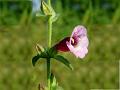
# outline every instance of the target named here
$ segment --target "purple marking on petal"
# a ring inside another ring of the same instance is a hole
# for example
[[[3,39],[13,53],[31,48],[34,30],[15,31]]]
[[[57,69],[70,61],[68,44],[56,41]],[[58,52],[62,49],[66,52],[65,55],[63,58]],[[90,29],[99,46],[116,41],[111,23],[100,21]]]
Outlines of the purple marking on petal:
[[[73,33],[73,37],[76,36],[81,37],[82,36],[86,36],[87,32],[85,27],[78,25],[80,26],[75,27]]]
[[[80,25],[79,25],[75,27],[72,33],[71,38],[74,37],[78,42],[78,39],[83,37],[87,35],[87,32],[85,27]],[[70,42],[71,44],[71,40],[70,38]]]

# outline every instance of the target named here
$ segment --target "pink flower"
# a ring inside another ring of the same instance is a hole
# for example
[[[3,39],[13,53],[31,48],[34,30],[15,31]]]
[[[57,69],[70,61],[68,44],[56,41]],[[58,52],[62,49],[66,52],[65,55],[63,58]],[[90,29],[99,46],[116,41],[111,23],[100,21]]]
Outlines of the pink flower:
[[[65,51],[63,52],[68,51],[69,51],[73,53],[77,58],[84,58],[85,56],[88,52],[88,47],[89,41],[88,41],[86,28],[83,26],[79,25],[75,27],[72,33],[71,37],[68,37],[64,39],[57,44],[56,43],[55,48],[59,51]]]

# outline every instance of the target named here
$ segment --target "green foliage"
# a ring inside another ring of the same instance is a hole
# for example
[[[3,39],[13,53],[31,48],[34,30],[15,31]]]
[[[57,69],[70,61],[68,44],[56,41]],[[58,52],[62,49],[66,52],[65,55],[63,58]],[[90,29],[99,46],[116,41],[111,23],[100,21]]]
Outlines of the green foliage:
[[[73,70],[73,68],[69,61],[67,59],[60,55],[55,55],[54,58],[55,59],[66,65],[69,69]]]
[[[53,58],[58,61],[62,63],[68,67],[69,69],[73,70],[73,68],[69,61],[65,58],[62,56],[57,54],[57,51],[53,48],[47,49],[49,48],[45,49],[44,49],[43,53],[42,50],[39,55],[39,53],[35,56],[32,58],[32,63],[34,67],[36,63],[40,58],[42,59],[46,59],[46,61],[49,57],[49,59]]]
[[[33,67],[34,65],[35,67],[35,65],[39,58],[40,60],[41,56],[39,54],[35,56],[34,56],[32,60]]]
[[[58,86],[58,82],[56,80],[55,76],[51,73],[50,79],[51,85],[51,90],[64,90],[62,87]],[[45,86],[45,90],[48,90],[47,86],[46,88]]]
[[[58,84],[54,75],[52,73],[51,75],[51,79],[50,77],[51,83],[51,90],[57,90]]]
[[[51,79],[50,77],[51,85],[51,90],[65,90],[63,88],[59,86],[57,81],[54,75],[51,73]]]

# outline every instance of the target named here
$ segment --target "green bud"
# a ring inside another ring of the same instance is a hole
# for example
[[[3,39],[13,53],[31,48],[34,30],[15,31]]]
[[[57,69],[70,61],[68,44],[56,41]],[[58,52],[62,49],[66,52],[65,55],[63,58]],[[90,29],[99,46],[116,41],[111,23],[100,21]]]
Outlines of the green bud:
[[[43,13],[47,16],[51,16],[52,23],[53,22],[54,22],[58,19],[59,15],[57,14],[56,13],[52,7],[47,4],[44,0],[42,0],[42,9]]]
[[[44,52],[44,48],[40,45],[38,43],[36,46],[36,52],[37,50],[38,54],[41,54],[41,52]]]
[[[42,9],[45,15],[52,15],[51,8],[44,0],[42,0]]]

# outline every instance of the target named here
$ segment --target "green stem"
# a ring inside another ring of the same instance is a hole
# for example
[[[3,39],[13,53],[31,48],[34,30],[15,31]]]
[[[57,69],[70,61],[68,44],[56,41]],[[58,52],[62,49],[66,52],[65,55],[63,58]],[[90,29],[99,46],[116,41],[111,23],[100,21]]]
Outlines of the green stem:
[[[52,40],[51,42],[52,38],[52,25],[51,16],[49,16],[48,23],[48,30],[49,34],[48,39],[48,47],[51,48],[51,46]],[[51,90],[51,85],[50,81],[51,71],[50,62],[50,58],[48,58],[47,61],[47,80],[48,90]],[[51,0],[48,0],[48,5],[51,6]]]
[[[50,79],[51,72],[50,65],[50,59],[47,59],[47,80],[48,90],[52,90],[49,88],[51,88]],[[49,39],[48,43],[49,49],[51,47],[51,43],[52,35],[52,26],[51,17],[49,17],[48,24],[49,36],[48,40]]]
[[[50,71],[50,59],[47,59],[47,78],[48,90],[51,90],[50,79],[51,72]]]
[[[48,37],[49,41],[48,39],[48,45],[50,49],[51,45],[52,40],[51,42],[52,39],[52,26],[51,17],[50,15],[48,22],[48,28],[49,32],[48,30],[49,34],[49,39]]]
[[[51,6],[51,0],[48,0],[48,5]]]

